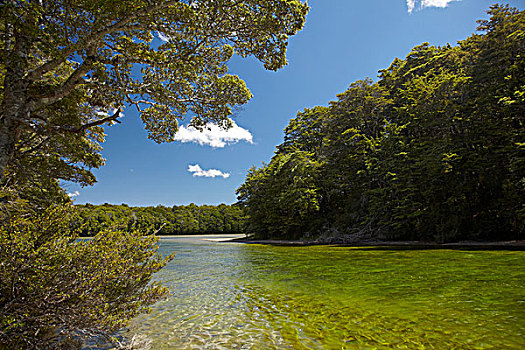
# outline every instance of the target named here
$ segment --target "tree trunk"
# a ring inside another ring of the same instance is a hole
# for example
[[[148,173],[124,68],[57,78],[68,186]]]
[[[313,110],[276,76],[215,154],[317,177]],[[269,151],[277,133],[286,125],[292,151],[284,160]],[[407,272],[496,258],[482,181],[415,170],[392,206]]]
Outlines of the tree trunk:
[[[3,180],[6,168],[13,155],[19,132],[19,123],[11,118],[4,116],[0,121],[0,181]]]
[[[4,177],[6,168],[14,154],[16,143],[19,141],[21,122],[27,120],[30,114],[27,102],[27,83],[22,79],[21,72],[11,71],[7,71],[4,81],[4,95],[0,110],[0,182]]]
[[[21,122],[29,120],[30,113],[27,99],[27,95],[29,83],[23,78],[28,68],[28,45],[27,38],[20,33],[15,31],[14,37],[15,39],[12,50],[7,54],[5,62],[6,71],[3,83],[4,89],[0,107],[0,182],[4,179],[6,168],[14,154],[16,144],[19,138]]]
[[[14,154],[16,144],[20,135],[21,120],[27,120],[29,113],[26,98],[27,86],[21,78],[11,72],[7,72],[4,81],[4,95],[1,103],[0,116],[0,182],[4,179],[6,168]]]
[[[16,144],[20,136],[20,128],[22,125],[22,121],[28,121],[30,115],[29,108],[27,101],[27,94],[28,84],[22,79],[22,70],[8,70],[5,75],[3,100],[1,101],[0,116],[0,182],[4,177],[6,168],[14,154]]]

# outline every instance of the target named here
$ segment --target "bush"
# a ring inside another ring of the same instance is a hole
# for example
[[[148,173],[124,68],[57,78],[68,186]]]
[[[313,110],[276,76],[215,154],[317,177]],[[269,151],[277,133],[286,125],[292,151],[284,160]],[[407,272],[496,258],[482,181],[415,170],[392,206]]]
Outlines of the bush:
[[[111,335],[127,324],[130,319],[167,294],[167,290],[156,282],[150,283],[152,275],[163,267],[173,256],[163,258],[157,254],[157,238],[140,233],[105,230],[89,240],[80,240],[69,228],[70,206],[55,206],[29,220],[19,213],[0,226],[0,348],[68,348],[80,346],[84,339],[91,338],[113,341]]]

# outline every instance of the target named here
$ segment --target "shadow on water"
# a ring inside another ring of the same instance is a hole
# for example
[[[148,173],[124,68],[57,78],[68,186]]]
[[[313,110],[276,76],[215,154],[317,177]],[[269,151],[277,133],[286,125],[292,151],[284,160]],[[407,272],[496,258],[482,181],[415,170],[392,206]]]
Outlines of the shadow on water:
[[[342,245],[340,246],[351,248],[357,250],[376,250],[380,251],[391,250],[447,250],[470,251],[525,251],[525,245],[456,245],[426,245],[422,246],[418,245],[412,245],[388,246],[390,245],[382,246],[373,246],[353,247],[349,245]]]
[[[335,244],[325,243],[321,244],[313,242],[259,241],[252,241],[241,239],[237,240],[233,240],[233,242],[248,244],[255,244],[275,246],[292,247],[324,246],[333,247],[343,247],[350,248],[354,250],[462,250],[469,251],[473,250],[502,251],[525,251],[525,240],[518,243],[495,242],[497,243],[476,242],[468,243],[452,243],[448,244],[418,243],[413,244],[409,243],[378,243],[376,242],[368,244]]]

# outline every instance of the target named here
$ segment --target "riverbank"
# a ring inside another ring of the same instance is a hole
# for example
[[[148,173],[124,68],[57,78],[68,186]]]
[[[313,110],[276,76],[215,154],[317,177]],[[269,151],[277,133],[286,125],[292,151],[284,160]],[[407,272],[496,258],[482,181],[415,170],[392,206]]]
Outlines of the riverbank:
[[[225,240],[221,242],[232,242],[250,244],[277,245],[284,246],[304,246],[325,245],[360,248],[373,249],[457,249],[484,250],[514,250],[525,251],[525,240],[518,240],[487,242],[464,241],[449,243],[445,243],[418,241],[388,241],[372,240],[347,242],[308,240],[262,240],[246,238],[233,238],[235,239]]]

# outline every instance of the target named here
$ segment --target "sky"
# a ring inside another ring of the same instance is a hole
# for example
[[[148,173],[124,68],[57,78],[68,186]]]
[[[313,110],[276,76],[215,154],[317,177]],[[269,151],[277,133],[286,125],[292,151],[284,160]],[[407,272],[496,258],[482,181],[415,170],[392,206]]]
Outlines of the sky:
[[[243,183],[247,172],[253,166],[260,166],[271,159],[278,144],[283,140],[283,130],[298,111],[319,105],[325,106],[354,81],[368,77],[377,80],[377,70],[387,68],[396,57],[404,59],[413,47],[425,42],[435,45],[456,44],[476,31],[476,20],[488,18],[486,11],[494,1],[476,0],[308,0],[310,9],[304,29],[290,39],[287,55],[288,65],[277,72],[266,71],[257,59],[234,57],[229,64],[230,73],[239,75],[247,84],[254,96],[249,103],[241,107],[233,117],[234,125],[228,132],[212,125],[209,132],[200,133],[187,127],[188,120],[183,120],[174,142],[158,144],[148,139],[138,114],[133,107],[126,107],[121,123],[106,128],[107,134],[102,153],[106,161],[106,165],[94,171],[98,181],[95,185],[83,188],[73,183],[64,183],[63,186],[76,204],[120,204],[125,203],[132,206],[205,204],[236,203],[235,190]],[[525,8],[525,0],[513,0],[505,2],[521,9]]]

